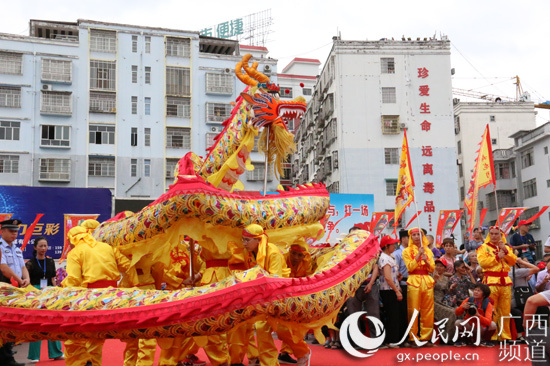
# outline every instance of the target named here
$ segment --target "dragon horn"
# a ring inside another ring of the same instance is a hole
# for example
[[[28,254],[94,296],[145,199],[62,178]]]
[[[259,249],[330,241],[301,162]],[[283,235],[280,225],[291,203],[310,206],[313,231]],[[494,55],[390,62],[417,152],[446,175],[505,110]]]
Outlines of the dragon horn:
[[[242,62],[242,66],[248,75],[249,75],[256,80],[261,83],[268,83],[270,80],[267,76],[257,70],[258,63],[256,62],[253,63],[252,67],[249,66],[249,61],[252,56],[251,54],[246,54],[243,58]]]
[[[242,68],[242,62],[238,62],[236,65],[235,69],[235,73],[238,78],[245,84],[251,86],[255,86],[259,83],[247,74],[243,73]]]

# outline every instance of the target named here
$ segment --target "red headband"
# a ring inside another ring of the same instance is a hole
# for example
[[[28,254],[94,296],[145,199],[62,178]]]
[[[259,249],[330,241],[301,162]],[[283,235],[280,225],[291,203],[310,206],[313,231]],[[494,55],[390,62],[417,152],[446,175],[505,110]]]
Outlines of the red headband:
[[[490,229],[488,230],[496,229],[500,231],[501,233],[503,232],[501,228],[498,226],[492,226],[488,228]]]
[[[306,251],[307,250],[299,245],[295,244],[294,244],[290,246],[291,250],[299,251],[300,252],[305,253]]]

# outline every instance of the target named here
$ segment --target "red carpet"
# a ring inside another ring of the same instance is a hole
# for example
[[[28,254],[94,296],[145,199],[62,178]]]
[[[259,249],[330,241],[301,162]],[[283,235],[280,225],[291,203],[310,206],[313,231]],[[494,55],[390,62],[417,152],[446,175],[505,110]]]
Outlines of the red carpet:
[[[433,364],[470,365],[474,362],[476,366],[492,365],[501,362],[508,366],[531,365],[531,362],[524,361],[527,355],[527,346],[517,346],[511,353],[512,347],[502,351],[498,345],[492,348],[478,347],[466,347],[458,348],[449,346],[414,349],[409,348],[397,349],[388,349],[378,350],[373,356],[361,359],[348,355],[345,350],[337,350],[327,349],[318,345],[311,345],[312,353],[311,366],[363,365],[367,364],[379,366],[386,365],[404,365]],[[115,340],[106,340],[103,351],[103,366],[123,366],[123,352],[125,343]],[[53,361],[47,360],[47,343],[42,341],[42,361],[36,364],[42,366],[60,366],[65,365],[65,361]],[[201,360],[208,360],[202,348],[198,355]],[[453,360],[441,361],[442,357],[453,357]],[[160,350],[157,350],[155,364],[158,360]],[[275,340],[276,344],[280,347],[280,341]],[[427,356],[433,359],[427,360]],[[523,361],[517,361],[518,357]]]

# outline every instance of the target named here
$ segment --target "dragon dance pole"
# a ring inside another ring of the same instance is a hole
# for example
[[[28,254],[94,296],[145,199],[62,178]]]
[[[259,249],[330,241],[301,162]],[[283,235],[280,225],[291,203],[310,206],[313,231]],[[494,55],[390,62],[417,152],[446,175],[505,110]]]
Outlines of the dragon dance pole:
[[[267,185],[268,165],[269,145],[269,137],[270,129],[269,125],[265,128],[267,128],[266,141],[265,161],[264,174],[264,184],[263,195],[266,196],[267,189]]]

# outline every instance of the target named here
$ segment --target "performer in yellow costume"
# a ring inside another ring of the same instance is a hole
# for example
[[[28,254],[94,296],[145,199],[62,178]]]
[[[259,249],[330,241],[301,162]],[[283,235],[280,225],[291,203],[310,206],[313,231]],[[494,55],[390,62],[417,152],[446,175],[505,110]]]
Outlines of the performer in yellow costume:
[[[156,339],[125,339],[126,345],[124,352],[124,366],[153,366],[157,344]],[[163,273],[163,265],[160,263],[153,263],[152,258],[152,253],[148,253],[140,258],[134,266],[136,270],[139,282],[136,287],[140,289],[149,289],[153,290],[157,289],[156,284],[161,282]],[[121,287],[132,287],[128,282],[126,277],[121,283]]]
[[[409,338],[412,343],[416,338],[422,341],[426,341],[430,340],[433,328],[434,318],[434,293],[433,289],[435,281],[430,275],[435,269],[435,264],[433,258],[433,253],[428,247],[429,243],[425,235],[421,232],[419,228],[413,228],[408,231],[409,237],[409,246],[403,250],[402,256],[408,271],[409,276],[407,282],[407,300],[408,318],[409,324],[415,309],[419,310],[420,324],[420,332],[418,335],[418,320],[414,321],[409,334]]]
[[[189,248],[190,242],[182,240],[170,251],[170,263],[168,268],[165,268],[162,281],[166,282],[166,290],[174,291],[186,287],[191,287],[196,282],[200,280],[204,271],[204,263],[196,251],[193,260],[195,276],[193,281],[190,276],[190,250]],[[193,355],[198,352],[199,348],[192,337],[177,337],[173,338],[162,338],[158,340],[161,350],[159,361],[159,366],[174,366],[180,364],[184,359],[189,358]]]
[[[274,245],[268,242],[268,238],[261,226],[256,224],[250,224],[242,231],[242,242],[245,249],[245,264],[247,269],[251,268],[257,265],[271,274],[287,278],[290,271],[286,266],[284,257],[280,250]],[[271,334],[273,330],[266,320],[256,322],[256,330],[258,347],[261,351],[259,358],[262,366],[271,366],[280,365],[277,359],[278,353]],[[309,359],[309,353],[306,357]]]
[[[510,245],[506,244],[506,239],[504,234],[498,226],[491,226],[484,243],[476,250],[478,262],[484,272],[483,283],[489,285],[491,292],[490,297],[494,300],[493,310],[493,320],[497,325],[497,331],[493,336],[492,340],[498,340],[511,339],[510,324],[510,318],[502,318],[509,316],[511,308],[512,281],[508,274],[511,269],[516,263],[517,257],[514,253]]]
[[[285,255],[286,266],[290,269],[290,278],[296,278],[308,276],[312,273],[312,259],[309,250],[309,246],[304,239],[302,239],[291,245],[289,250]],[[294,341],[288,328],[280,324],[277,329],[277,334],[283,341],[278,359],[282,362],[288,362],[292,363],[296,362],[289,356],[292,352],[298,359],[310,353],[310,349],[306,342],[301,338],[296,342]]]
[[[259,355],[254,332],[254,324],[250,323],[243,323],[227,333],[228,341],[228,345],[231,365],[242,365],[245,353],[247,356],[249,365],[260,365],[259,360]],[[228,266],[231,274],[241,272],[247,269],[245,262],[245,250],[243,246],[234,242],[228,242],[228,248],[231,253],[231,257],[228,261]]]
[[[74,247],[67,256],[67,276],[62,283],[62,287],[74,287],[97,288],[117,287],[117,283],[120,278],[120,271],[125,272],[128,277],[128,282],[134,286],[138,281],[136,270],[131,265],[130,261],[116,250],[107,244],[95,240],[84,227],[78,226],[71,229],[68,233],[68,239]],[[102,365],[102,354],[103,340],[70,340],[65,342],[66,358],[66,364],[70,366],[84,366],[89,360],[94,365]]]

